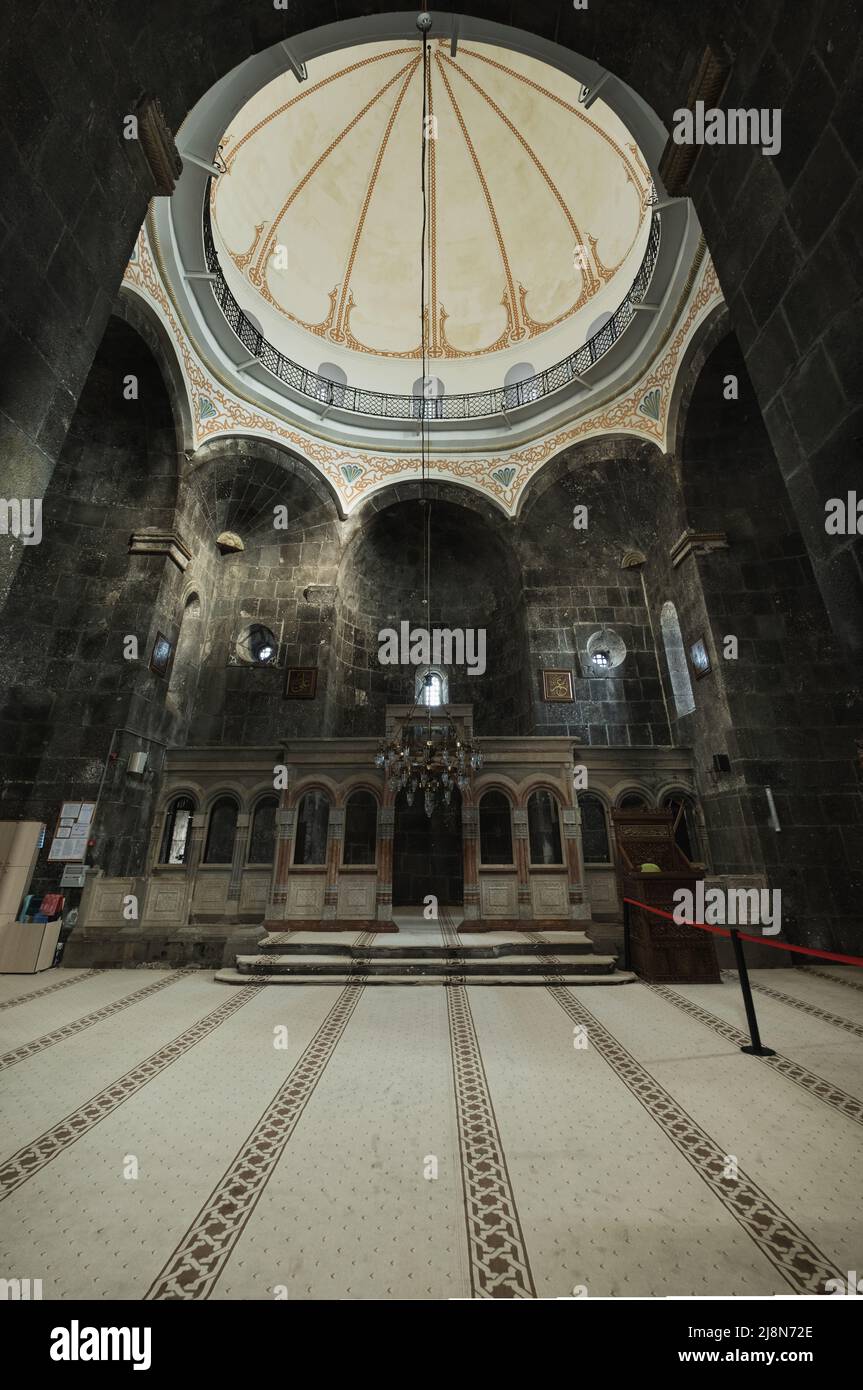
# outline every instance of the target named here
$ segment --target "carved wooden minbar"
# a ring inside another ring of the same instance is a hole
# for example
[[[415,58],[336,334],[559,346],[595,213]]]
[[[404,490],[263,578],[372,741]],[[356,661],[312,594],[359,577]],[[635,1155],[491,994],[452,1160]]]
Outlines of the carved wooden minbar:
[[[696,884],[703,874],[683,853],[675,842],[672,812],[638,809],[612,812],[617,848],[617,869],[622,899],[631,899],[670,914],[674,912],[674,892],[681,888],[689,889],[694,902]],[[713,939],[708,933],[654,914],[630,902],[627,906],[630,936],[630,968],[646,980],[657,983],[721,983]],[[643,872],[640,866],[645,863],[657,864],[660,872]]]

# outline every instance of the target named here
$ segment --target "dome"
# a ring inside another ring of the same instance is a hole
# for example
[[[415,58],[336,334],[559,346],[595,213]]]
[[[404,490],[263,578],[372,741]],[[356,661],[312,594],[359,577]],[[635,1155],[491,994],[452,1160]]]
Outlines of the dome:
[[[464,43],[451,58],[448,42],[434,41],[429,47],[426,117],[427,268],[425,289],[429,374],[440,378],[445,392],[500,386],[511,367],[528,359],[540,371],[585,342],[592,324],[618,307],[642,262],[649,234],[651,181],[645,161],[624,124],[599,98],[586,109],[578,80],[526,54],[479,42]],[[226,171],[210,185],[213,237],[223,273],[238,303],[283,354],[316,371],[323,358],[342,369],[351,385],[410,393],[421,360],[419,247],[422,233],[423,67],[419,45],[392,39],[344,49],[314,58],[301,85],[287,72],[261,88],[234,116],[219,146]]]

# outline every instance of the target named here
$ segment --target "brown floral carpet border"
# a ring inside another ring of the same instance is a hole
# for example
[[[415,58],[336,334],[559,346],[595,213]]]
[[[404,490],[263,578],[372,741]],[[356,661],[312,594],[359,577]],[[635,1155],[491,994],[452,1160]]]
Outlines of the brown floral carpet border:
[[[145,1295],[145,1300],[204,1300],[209,1298],[251,1216],[337,1046],[362,994],[362,978],[343,986],[339,996],[290,1073],[243,1144]]]
[[[863,1125],[863,1100],[848,1093],[783,1054],[776,1053],[772,1056],[759,1057],[758,1060],[856,1123]],[[645,987],[739,1048],[750,1043],[749,1035],[667,986],[644,981]]]
[[[503,1146],[481,1057],[466,988],[452,984],[446,991],[451,1048],[472,1295],[476,1298],[536,1298],[536,1293],[523,1232],[506,1164]]]
[[[835,1014],[770,986],[750,979],[752,989],[757,992],[787,1005],[829,1024],[840,1028],[858,1038],[863,1038],[863,1025]],[[722,970],[722,977],[737,980],[737,972]]]
[[[837,976],[824,969],[808,966],[803,969],[803,975],[811,975],[856,991],[863,992],[863,980]]]
[[[254,997],[265,979],[233,992],[230,997],[152,1055],[128,1071],[48,1130],[0,1164],[0,1201],[5,1198],[186,1053],[189,1049],[211,1033]]]
[[[727,1209],[796,1294],[824,1294],[826,1280],[842,1276],[828,1258],[757,1184],[740,1168],[735,1179],[724,1177],[728,1157],[723,1149],[580,1001],[566,988],[549,981],[548,991],[570,1019],[587,1030],[590,1043]]]
[[[95,976],[107,973],[106,969],[89,969],[77,974],[67,971],[69,977],[43,987],[26,994],[22,994],[0,1002],[0,1012],[68,987]]]
[[[111,1003],[89,1013],[52,1032],[45,1034],[0,1056],[0,1072],[93,1026],[168,987],[187,975],[194,972],[190,969],[178,969],[164,972],[164,977]]]

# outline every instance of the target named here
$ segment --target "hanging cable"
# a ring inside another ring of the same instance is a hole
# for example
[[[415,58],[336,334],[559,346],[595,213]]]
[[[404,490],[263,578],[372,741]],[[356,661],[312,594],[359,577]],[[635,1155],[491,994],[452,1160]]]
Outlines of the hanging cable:
[[[430,503],[427,492],[427,428],[426,407],[428,379],[428,354],[426,300],[426,263],[428,216],[427,184],[426,171],[427,167],[429,70],[427,27],[422,27],[422,71],[421,181],[422,217],[420,269],[420,316],[422,371],[420,413],[421,504],[424,509],[423,544],[423,583],[425,594],[426,618],[427,625],[431,625],[430,606]]]

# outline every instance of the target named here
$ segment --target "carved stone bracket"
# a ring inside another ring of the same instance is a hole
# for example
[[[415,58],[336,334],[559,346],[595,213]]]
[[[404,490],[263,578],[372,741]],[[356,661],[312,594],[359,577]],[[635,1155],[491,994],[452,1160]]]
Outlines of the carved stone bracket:
[[[133,532],[129,541],[129,554],[166,556],[171,559],[181,571],[185,571],[192,558],[192,552],[180,535],[174,531],[166,531],[153,527]]]
[[[728,548],[727,534],[723,532],[696,531],[688,528],[671,548],[669,555],[673,567],[678,567],[690,554],[707,554],[715,550]]]
[[[170,196],[183,169],[182,161],[177,149],[173,133],[168,124],[158,98],[148,95],[142,99],[136,110],[140,146],[154,180],[156,196]]]

